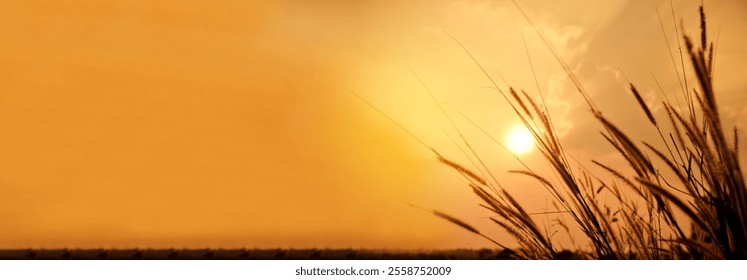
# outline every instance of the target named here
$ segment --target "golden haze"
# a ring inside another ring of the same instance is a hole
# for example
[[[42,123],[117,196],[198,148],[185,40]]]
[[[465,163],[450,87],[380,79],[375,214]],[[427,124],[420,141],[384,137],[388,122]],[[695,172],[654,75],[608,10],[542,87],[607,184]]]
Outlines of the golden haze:
[[[603,142],[586,143],[595,130],[556,63],[509,1],[237,1],[45,1],[0,1],[0,248],[37,247],[255,247],[478,248],[490,244],[413,207],[408,203],[452,213],[474,224],[491,228],[457,174],[439,164],[430,152],[350,94],[350,89],[369,99],[431,145],[463,162],[444,131],[456,135],[408,68],[419,75],[449,111],[503,181],[522,199],[534,200],[535,211],[547,207],[531,181],[502,171],[519,168],[514,160],[450,109],[451,105],[471,117],[499,140],[517,121],[467,57],[443,31],[458,37],[496,77],[499,72],[509,83],[537,94],[521,37],[525,36],[542,91],[548,95],[551,112],[558,113],[568,146],[589,157],[606,155]],[[657,96],[651,73],[655,73],[668,91],[677,88],[654,9],[655,4],[621,1],[590,4],[585,1],[521,1],[600,102],[618,113],[637,106],[625,93],[624,83],[615,70],[619,67],[653,99]],[[717,77],[728,120],[744,127],[747,114],[743,74],[747,59],[744,53],[745,3],[716,1],[706,6],[720,35]],[[677,1],[677,12],[687,23],[695,23],[697,1]],[[529,164],[541,163],[531,152],[524,156]],[[668,1],[658,5],[667,14]],[[637,120],[631,117],[620,120],[630,124]]]

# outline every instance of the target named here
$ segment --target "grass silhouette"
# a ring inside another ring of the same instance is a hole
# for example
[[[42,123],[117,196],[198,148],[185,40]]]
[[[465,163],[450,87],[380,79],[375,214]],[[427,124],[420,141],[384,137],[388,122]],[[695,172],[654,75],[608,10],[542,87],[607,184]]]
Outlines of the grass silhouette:
[[[570,234],[571,228],[580,229],[582,242],[591,249],[572,248],[590,259],[747,259],[747,191],[738,156],[737,128],[726,130],[720,117],[713,86],[714,44],[708,41],[705,14],[701,5],[700,10],[700,44],[696,45],[690,37],[683,35],[684,53],[680,53],[682,60],[688,59],[697,80],[697,88],[688,88],[684,63],[682,92],[685,102],[685,109],[667,100],[662,103],[667,116],[657,118],[632,82],[628,87],[647,119],[638,126],[652,126],[658,133],[660,144],[636,140],[635,135],[622,130],[596,106],[574,74],[523,11],[519,8],[568,75],[591,112],[590,116],[602,125],[601,136],[628,165],[623,168],[615,168],[599,161],[591,161],[606,174],[596,174],[581,164],[571,160],[561,142],[543,100],[538,102],[523,90],[520,94],[512,88],[507,93],[502,91],[468,50],[457,41],[508,102],[515,113],[532,134],[544,159],[551,167],[553,174],[539,174],[528,168],[511,172],[534,178],[550,195],[556,211],[566,213],[571,221],[557,219],[553,222]],[[497,183],[477,175],[489,171],[483,164],[476,172],[436,153],[438,160],[462,174],[483,207],[495,216],[490,220],[511,235],[519,245],[514,254],[526,259],[562,259],[564,250],[547,230],[542,228],[515,198]],[[474,227],[454,217],[433,212],[439,217],[479,235],[485,236]],[[599,199],[602,192],[611,193],[612,202]],[[560,179],[555,182],[548,180],[549,175]],[[682,229],[687,224],[692,225],[689,230]]]

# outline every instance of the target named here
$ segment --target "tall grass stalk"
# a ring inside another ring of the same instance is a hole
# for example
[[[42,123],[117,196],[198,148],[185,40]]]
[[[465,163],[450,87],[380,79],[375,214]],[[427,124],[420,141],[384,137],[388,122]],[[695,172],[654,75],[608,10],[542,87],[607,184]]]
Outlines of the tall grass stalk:
[[[683,36],[684,48],[681,60],[689,59],[698,88],[688,88],[683,65],[682,84],[686,110],[668,100],[662,103],[667,115],[658,119],[632,83],[628,86],[646,118],[645,124],[657,130],[660,143],[640,141],[620,128],[595,105],[576,77],[539,30],[534,28],[569,76],[591,111],[591,116],[602,125],[601,136],[626,163],[626,167],[616,168],[602,162],[591,161],[606,174],[596,174],[570,158],[562,144],[544,102],[537,102],[523,90],[520,95],[512,87],[508,93],[503,92],[474,57],[457,41],[503,96],[536,140],[538,150],[559,180],[552,180],[529,169],[511,171],[535,179],[551,196],[555,210],[567,214],[571,222],[557,218],[554,223],[565,229],[575,239],[581,238],[588,247],[572,248],[592,259],[701,259],[747,259],[747,191],[738,156],[737,128],[726,130],[720,117],[713,84],[713,44],[707,41],[705,13],[700,7],[700,44],[695,45],[688,36]],[[519,257],[529,259],[552,259],[561,257],[562,247],[552,234],[544,230],[516,199],[498,183],[484,178],[485,165],[475,165],[476,172],[436,153],[439,161],[459,172],[469,181],[469,187],[482,202],[481,206],[495,215],[490,220],[514,238],[519,247],[515,252]],[[466,223],[441,212],[433,212],[437,216],[501,245]],[[602,192],[609,193],[613,201],[600,199]],[[571,234],[571,228],[578,228],[582,235]]]

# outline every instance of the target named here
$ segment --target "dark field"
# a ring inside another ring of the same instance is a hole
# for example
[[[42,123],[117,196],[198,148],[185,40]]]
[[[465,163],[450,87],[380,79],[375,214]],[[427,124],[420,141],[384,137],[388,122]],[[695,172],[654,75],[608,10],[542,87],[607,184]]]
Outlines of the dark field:
[[[482,260],[503,260],[514,259],[512,253],[508,251],[492,250],[488,249],[476,250],[404,251],[332,249],[190,249],[115,249],[110,250],[98,249],[85,250],[71,249],[37,249],[24,249],[20,250],[0,250],[0,259],[11,260],[161,260]]]

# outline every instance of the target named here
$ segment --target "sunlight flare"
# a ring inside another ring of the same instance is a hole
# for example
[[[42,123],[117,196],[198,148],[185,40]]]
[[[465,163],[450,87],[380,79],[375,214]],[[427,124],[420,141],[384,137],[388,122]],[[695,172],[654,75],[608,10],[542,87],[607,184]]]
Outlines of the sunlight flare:
[[[524,126],[519,124],[512,127],[506,134],[506,148],[511,152],[515,154],[520,155],[525,154],[531,151],[534,146],[534,138],[530,131]]]

